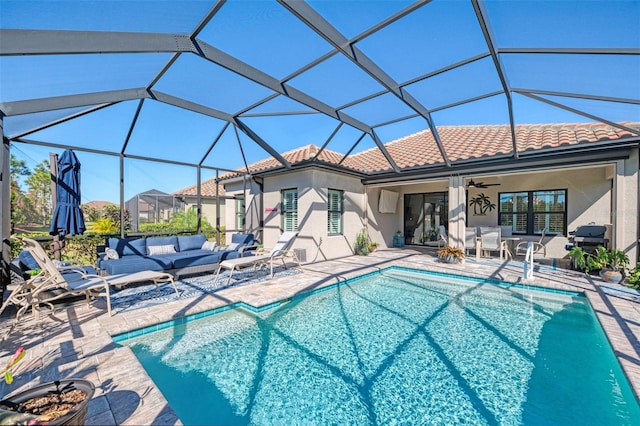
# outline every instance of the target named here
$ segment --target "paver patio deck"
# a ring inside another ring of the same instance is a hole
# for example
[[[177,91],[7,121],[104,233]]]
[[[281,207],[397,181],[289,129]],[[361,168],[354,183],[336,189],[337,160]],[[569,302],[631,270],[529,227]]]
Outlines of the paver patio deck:
[[[0,393],[4,394],[60,378],[81,377],[92,381],[96,387],[96,394],[90,403],[87,424],[100,425],[123,424],[182,424],[128,347],[117,347],[111,336],[127,331],[211,309],[239,301],[258,307],[308,291],[394,265],[523,283],[521,263],[493,260],[467,260],[462,266],[439,263],[433,256],[416,249],[391,249],[377,251],[366,257],[357,256],[305,265],[303,274],[274,279],[270,281],[220,289],[215,294],[181,300],[130,312],[121,312],[109,317],[106,311],[80,304],[58,309],[54,315],[37,322],[29,315],[12,329],[7,338],[0,343],[0,364],[5,363],[19,345],[27,348],[27,355],[15,370],[16,380],[10,387],[2,383]],[[529,284],[550,288],[585,292],[601,323],[638,399],[640,395],[640,300],[608,293],[594,280],[580,273],[560,269],[542,268]],[[5,315],[1,319],[0,332],[5,335],[14,319]]]

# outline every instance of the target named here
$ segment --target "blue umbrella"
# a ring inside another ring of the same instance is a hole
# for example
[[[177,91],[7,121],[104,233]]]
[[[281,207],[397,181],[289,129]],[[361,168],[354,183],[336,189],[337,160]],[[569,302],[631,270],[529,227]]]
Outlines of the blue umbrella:
[[[50,231],[50,235],[59,235],[63,237],[68,234],[72,235],[81,234],[86,230],[83,213],[80,207],[81,198],[80,193],[80,164],[74,152],[70,150],[65,150],[58,161],[58,171],[56,191],[56,205],[51,224]]]

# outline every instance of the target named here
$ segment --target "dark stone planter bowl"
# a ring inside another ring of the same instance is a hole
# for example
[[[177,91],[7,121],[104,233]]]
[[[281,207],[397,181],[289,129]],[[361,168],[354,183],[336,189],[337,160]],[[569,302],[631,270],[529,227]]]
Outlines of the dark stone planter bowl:
[[[50,425],[76,425],[81,426],[85,424],[89,403],[95,392],[95,388],[92,382],[82,379],[68,379],[58,381],[60,390],[70,383],[73,383],[74,388],[84,392],[86,396],[85,400],[83,401],[65,415],[48,423]],[[20,403],[28,400],[32,398],[47,394],[51,391],[56,391],[56,382],[50,382],[19,392],[13,393],[5,397],[0,403],[0,407],[6,407],[14,403]]]

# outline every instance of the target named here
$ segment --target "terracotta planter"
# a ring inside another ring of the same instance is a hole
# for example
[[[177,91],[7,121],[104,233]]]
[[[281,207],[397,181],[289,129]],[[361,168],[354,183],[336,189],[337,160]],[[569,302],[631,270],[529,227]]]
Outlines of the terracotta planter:
[[[604,269],[600,270],[599,274],[603,281],[611,283],[620,283],[622,280],[623,276],[621,272],[607,269]]]
[[[92,382],[82,379],[69,379],[58,381],[60,390],[70,383],[73,383],[74,388],[86,393],[86,398],[65,415],[47,423],[50,425],[84,425],[86,418],[88,409],[88,405],[95,392],[95,388]],[[35,397],[41,396],[56,390],[56,382],[50,382],[19,392],[10,394],[0,401],[0,407],[6,407],[11,405],[11,403],[20,403]]]

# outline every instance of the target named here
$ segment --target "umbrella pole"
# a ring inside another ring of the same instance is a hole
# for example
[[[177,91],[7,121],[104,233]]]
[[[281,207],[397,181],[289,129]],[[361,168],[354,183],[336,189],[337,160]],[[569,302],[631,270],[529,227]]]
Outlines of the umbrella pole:
[[[52,210],[52,215],[55,210],[57,203],[57,189],[58,167],[58,154],[50,152],[50,162],[51,184]],[[53,238],[53,241],[51,245],[51,248],[54,254],[54,258],[57,260],[61,260],[61,244],[60,237],[57,233]]]

